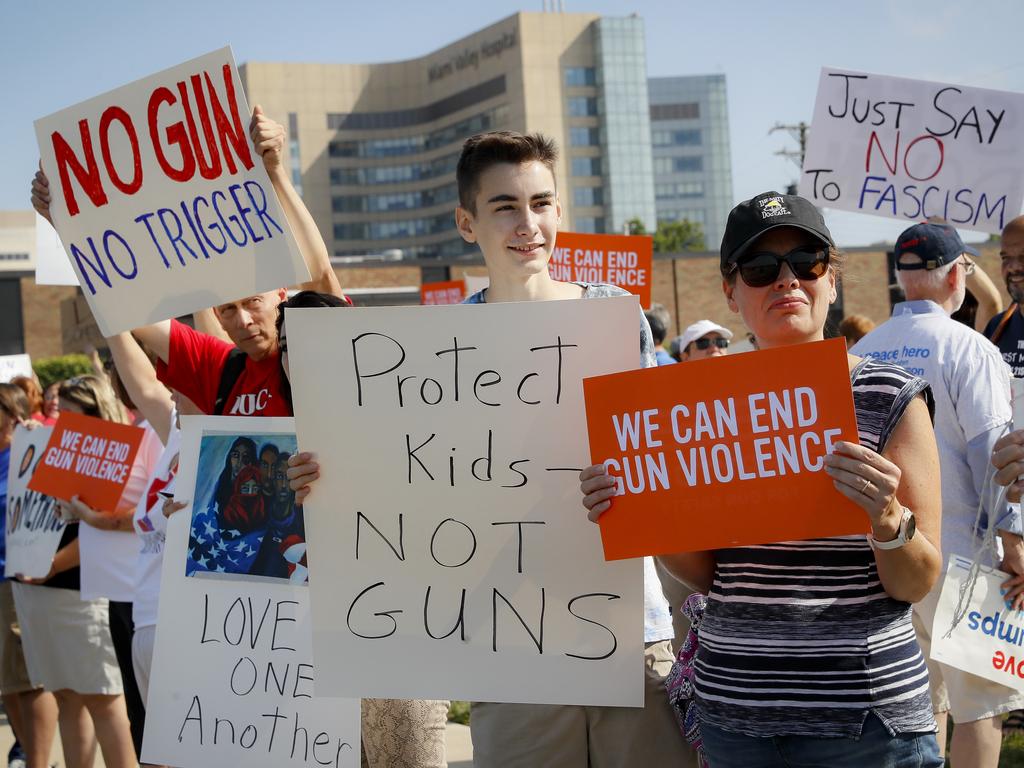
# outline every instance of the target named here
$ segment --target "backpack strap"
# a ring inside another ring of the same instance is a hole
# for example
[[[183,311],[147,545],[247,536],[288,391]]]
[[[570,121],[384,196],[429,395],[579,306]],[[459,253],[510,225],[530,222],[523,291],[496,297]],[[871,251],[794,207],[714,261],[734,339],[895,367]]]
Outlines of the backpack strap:
[[[1018,306],[1015,302],[1005,311],[998,325],[989,340],[996,345],[1003,334],[1013,315],[1018,310]]]
[[[223,415],[227,399],[245,369],[247,354],[235,346],[229,353],[222,368],[212,415]]]

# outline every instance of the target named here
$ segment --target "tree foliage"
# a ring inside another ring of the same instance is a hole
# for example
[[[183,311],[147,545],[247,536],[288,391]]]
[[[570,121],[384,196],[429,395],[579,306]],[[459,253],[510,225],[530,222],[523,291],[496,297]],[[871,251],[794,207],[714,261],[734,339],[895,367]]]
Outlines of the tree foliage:
[[[62,356],[40,359],[33,362],[33,368],[39,379],[41,385],[44,389],[51,384],[81,375],[93,373],[93,368],[89,358],[82,354],[70,354]]]
[[[701,251],[705,249],[704,233],[700,224],[684,219],[676,221],[660,221],[653,236],[653,247],[655,252],[664,253],[676,253],[686,251]],[[644,235],[648,233],[642,219],[634,218],[627,222],[628,233],[632,235]]]

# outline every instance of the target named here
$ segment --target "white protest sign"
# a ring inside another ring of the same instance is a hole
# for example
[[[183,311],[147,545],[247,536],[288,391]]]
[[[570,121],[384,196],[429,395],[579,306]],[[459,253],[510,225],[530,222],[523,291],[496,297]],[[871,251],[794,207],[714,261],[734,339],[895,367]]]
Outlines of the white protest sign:
[[[33,377],[33,372],[30,355],[26,354],[17,354],[15,355],[0,356],[0,382],[6,383],[11,381],[15,377],[22,376]]]
[[[931,659],[1009,687],[1024,690],[1024,618],[1007,608],[1000,592],[1001,585],[1010,576],[995,569],[982,567],[970,596],[965,616],[949,634],[962,586],[967,580],[971,566],[970,560],[952,554],[947,569],[932,628],[932,642]]]
[[[43,166],[51,185],[51,216],[101,332],[105,336],[269,290],[307,281],[308,275],[266,171],[248,136],[249,111],[229,48],[224,48],[142,79],[34,122]]]
[[[322,474],[306,504],[310,543],[315,654],[320,691],[353,696],[639,706],[643,704],[643,560],[604,562],[598,527],[588,522],[581,501],[577,473],[589,463],[582,378],[636,368],[639,363],[639,306],[635,296],[604,299],[500,304],[289,311],[287,323],[297,429],[302,450],[315,452]]]
[[[45,577],[49,572],[52,560],[58,548],[65,524],[56,514],[56,502],[53,498],[28,489],[27,485],[35,468],[42,456],[52,432],[52,427],[40,427],[30,430],[18,425],[11,445],[6,504],[6,557],[4,574],[7,579],[19,574],[34,578]]]
[[[293,419],[202,417],[182,417],[182,450],[175,485],[178,498],[191,504],[168,520],[155,647],[149,691],[143,759],[153,764],[210,768],[241,764],[255,768],[359,766],[360,701],[315,696],[308,588],[301,576],[305,561],[301,511],[279,478],[281,461],[295,444]]]
[[[38,285],[67,285],[74,286],[78,285],[78,279],[57,233],[50,223],[40,215],[36,214],[35,219],[35,243],[36,255],[35,280]]]
[[[1021,211],[1024,185],[1024,94],[826,68],[822,68],[800,185],[800,194],[822,207],[880,215],[915,222],[939,216],[959,228],[997,233]]]

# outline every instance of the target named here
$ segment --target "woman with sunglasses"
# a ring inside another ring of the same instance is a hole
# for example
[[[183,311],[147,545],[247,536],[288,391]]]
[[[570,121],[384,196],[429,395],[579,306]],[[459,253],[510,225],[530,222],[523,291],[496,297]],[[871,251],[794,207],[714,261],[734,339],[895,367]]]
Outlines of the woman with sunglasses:
[[[778,543],[663,556],[662,562],[675,577],[708,594],[694,668],[694,685],[704,751],[713,768],[753,768],[775,766],[940,766],[925,665],[911,624],[911,604],[925,596],[939,575],[940,510],[937,451],[930,421],[931,396],[926,383],[897,367],[850,356],[849,363],[860,443],[839,442],[825,464],[837,490],[864,509],[872,534]],[[819,212],[806,199],[769,192],[739,204],[730,214],[721,249],[723,288],[729,308],[739,314],[756,339],[759,350],[822,340],[824,324],[843,262]],[[585,504],[592,520],[608,509],[615,491],[613,479],[597,464],[580,474]]]
[[[707,319],[702,319],[688,326],[673,343],[679,362],[684,362],[720,356],[728,354],[728,350],[733,334],[730,330]]]

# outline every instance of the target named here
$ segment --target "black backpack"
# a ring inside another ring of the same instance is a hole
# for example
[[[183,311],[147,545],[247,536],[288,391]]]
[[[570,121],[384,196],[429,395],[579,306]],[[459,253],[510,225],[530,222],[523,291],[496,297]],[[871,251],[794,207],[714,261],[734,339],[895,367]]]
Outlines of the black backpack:
[[[244,370],[247,358],[247,354],[235,346],[229,353],[222,369],[212,415],[226,415],[224,411],[227,399]]]

